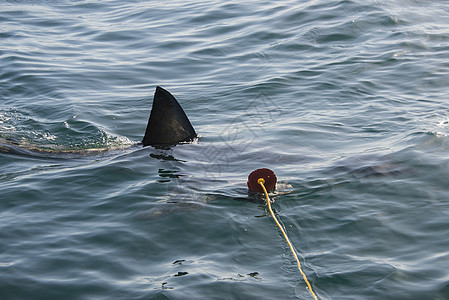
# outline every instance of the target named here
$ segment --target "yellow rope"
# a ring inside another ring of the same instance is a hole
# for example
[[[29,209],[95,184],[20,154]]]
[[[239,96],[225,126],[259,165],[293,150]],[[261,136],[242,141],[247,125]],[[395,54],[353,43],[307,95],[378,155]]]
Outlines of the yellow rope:
[[[265,181],[263,178],[259,178],[257,182],[262,188],[265,194],[268,208],[272,217],[275,221],[278,227],[281,231],[285,239],[289,246],[291,251],[297,262],[298,268],[312,295],[315,300],[319,300],[315,294],[312,289],[311,285],[301,267],[300,261],[285,231],[277,219],[271,207],[270,199],[268,195],[267,191],[264,185]]]

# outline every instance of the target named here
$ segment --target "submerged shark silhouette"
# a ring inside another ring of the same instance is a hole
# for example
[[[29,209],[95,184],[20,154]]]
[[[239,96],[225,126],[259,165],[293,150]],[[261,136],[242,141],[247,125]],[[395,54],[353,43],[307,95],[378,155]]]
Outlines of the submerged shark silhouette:
[[[180,143],[193,141],[198,136],[184,111],[173,95],[161,87],[157,85],[155,92],[151,112],[142,142],[134,145],[161,147],[170,146]],[[0,151],[24,155],[38,156],[55,155],[70,156],[74,155],[77,156],[96,155],[111,150],[123,149],[123,147],[110,147],[98,148],[76,149],[68,149],[61,146],[53,145],[40,145],[26,144],[22,142],[18,142],[13,139],[0,137]]]
[[[187,116],[175,97],[166,90],[157,86],[154,94],[154,98],[145,133],[141,143],[135,143],[132,147],[151,146],[164,150],[170,146],[185,142],[190,142],[196,139],[197,135]],[[216,197],[216,193],[208,194],[191,187],[203,186],[195,181],[195,176],[187,176],[185,180],[180,183],[166,198],[154,204],[150,209],[139,212],[135,217],[139,219],[156,219],[176,212],[191,211],[202,207]],[[338,180],[345,180],[345,176],[351,176],[360,179],[375,176],[399,175],[409,170],[400,165],[379,159],[362,157],[354,162],[349,161],[339,162],[339,165],[333,165],[322,171],[329,174],[328,177],[338,183]],[[6,152],[35,157],[56,158],[70,158],[97,155],[107,151],[123,149],[125,147],[113,147],[78,149],[69,149],[54,145],[50,146],[27,144],[0,137],[0,152]],[[162,151],[162,153],[151,153],[150,157],[169,161],[175,164],[174,170],[178,168],[177,162],[182,161]],[[276,187],[279,195],[290,192],[291,185],[285,183]],[[233,197],[237,200],[251,201],[264,203],[264,199],[250,196],[251,197]],[[159,176],[166,178],[179,178],[169,170],[168,173]],[[237,154],[233,163],[237,164],[242,162],[242,158]],[[272,161],[278,161],[282,155],[278,155]],[[287,156],[287,161],[295,158]],[[160,168],[159,173],[167,172]],[[248,152],[249,156],[255,152]],[[303,157],[297,161],[302,162]],[[218,169],[221,164],[217,163]],[[338,179],[339,175],[343,179]],[[130,147],[129,143],[126,148]]]

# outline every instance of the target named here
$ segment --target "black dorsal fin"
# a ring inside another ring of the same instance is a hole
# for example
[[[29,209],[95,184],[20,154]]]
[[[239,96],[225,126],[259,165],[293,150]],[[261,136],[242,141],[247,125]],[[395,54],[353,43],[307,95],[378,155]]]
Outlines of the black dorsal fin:
[[[175,144],[181,142],[185,142],[192,141],[197,136],[194,129],[182,108],[174,96],[164,89],[158,86],[157,86],[155,91],[153,103],[148,123],[144,137],[142,141],[143,146],[154,145],[160,145]]]

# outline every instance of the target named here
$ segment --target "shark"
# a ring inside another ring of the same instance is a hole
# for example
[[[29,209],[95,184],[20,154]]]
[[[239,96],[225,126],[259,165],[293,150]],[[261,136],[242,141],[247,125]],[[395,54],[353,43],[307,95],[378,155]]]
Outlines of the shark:
[[[28,144],[16,141],[10,138],[0,138],[0,152],[5,152],[35,157],[54,158],[75,158],[101,154],[108,151],[134,147],[152,147],[161,154],[150,153],[150,157],[175,163],[182,162],[165,151],[179,144],[196,142],[198,136],[193,126],[177,99],[168,91],[157,85],[154,94],[153,101],[147,125],[141,142],[126,146],[82,149],[71,149],[63,146],[51,145],[42,145]],[[194,200],[191,191],[181,186],[178,190],[174,191],[164,199],[153,204],[151,209],[139,212],[135,218],[149,220],[160,218],[173,213],[195,210],[204,206],[215,198],[215,194],[199,194]],[[342,165],[332,166],[322,172],[326,174],[329,173],[329,178],[349,175],[361,179],[368,177],[377,176],[399,175],[405,170],[399,165],[376,160],[372,164],[366,163],[366,159],[362,159],[353,164],[345,161]],[[291,192],[291,185],[281,182],[273,185],[274,192],[270,196],[282,195]],[[235,200],[247,201],[260,203],[264,199],[250,193],[246,196],[234,197]],[[160,177],[177,179],[177,174],[172,174],[160,169]],[[193,187],[198,182],[192,182]],[[186,187],[191,182],[186,182]]]

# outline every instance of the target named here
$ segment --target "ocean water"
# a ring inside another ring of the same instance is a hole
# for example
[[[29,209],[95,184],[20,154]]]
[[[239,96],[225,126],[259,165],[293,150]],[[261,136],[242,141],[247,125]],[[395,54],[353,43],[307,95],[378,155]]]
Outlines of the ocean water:
[[[449,299],[449,4],[444,1],[393,0],[283,1],[12,1],[0,0],[0,277],[0,299],[312,299],[285,241],[262,203],[247,196],[246,179],[252,170],[263,167],[274,169],[280,184],[273,206],[296,249],[305,272],[319,299]],[[136,145],[143,138],[155,87],[159,85],[170,91],[180,102],[200,137],[197,141],[164,149]],[[46,151],[29,151],[9,144],[37,147]],[[110,151],[85,152],[105,148]]]

